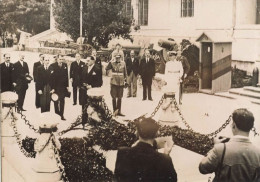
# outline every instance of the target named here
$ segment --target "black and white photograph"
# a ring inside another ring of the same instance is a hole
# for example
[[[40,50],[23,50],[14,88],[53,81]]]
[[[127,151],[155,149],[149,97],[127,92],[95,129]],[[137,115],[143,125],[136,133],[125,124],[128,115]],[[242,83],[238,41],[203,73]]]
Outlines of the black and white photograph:
[[[0,0],[0,69],[1,79],[0,94],[1,134],[1,182],[260,182],[260,0]]]

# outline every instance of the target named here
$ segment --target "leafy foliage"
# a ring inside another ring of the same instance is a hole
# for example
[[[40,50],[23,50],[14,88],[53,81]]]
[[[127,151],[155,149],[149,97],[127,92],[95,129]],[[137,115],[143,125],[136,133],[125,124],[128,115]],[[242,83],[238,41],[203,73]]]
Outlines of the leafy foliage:
[[[7,0],[1,0],[0,3],[0,34],[2,35],[5,31],[12,33],[16,32],[17,28],[30,33],[35,34],[39,33],[48,29],[49,29],[50,19],[50,0],[11,0],[13,1]]]
[[[129,34],[131,25],[131,19],[124,14],[123,7],[126,0],[97,0],[93,1],[86,0],[88,1],[83,1],[83,35],[86,39],[86,43],[91,45],[97,47],[101,46],[106,47],[108,43],[112,38],[121,36],[123,38],[127,39],[131,39]],[[54,13],[56,24],[57,29],[70,35],[73,40],[76,40],[80,35],[80,0],[55,0]]]

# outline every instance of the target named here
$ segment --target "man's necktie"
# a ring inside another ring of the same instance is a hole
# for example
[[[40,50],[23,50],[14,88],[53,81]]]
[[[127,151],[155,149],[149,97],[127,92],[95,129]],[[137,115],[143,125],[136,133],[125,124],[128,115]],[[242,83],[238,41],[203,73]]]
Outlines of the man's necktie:
[[[7,63],[7,67],[9,68],[9,63]]]

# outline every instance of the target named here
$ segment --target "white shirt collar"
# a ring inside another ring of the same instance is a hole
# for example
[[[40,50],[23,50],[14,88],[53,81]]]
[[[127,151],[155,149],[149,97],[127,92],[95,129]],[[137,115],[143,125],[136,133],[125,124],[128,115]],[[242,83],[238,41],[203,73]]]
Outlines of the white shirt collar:
[[[88,67],[88,73],[91,71],[94,66],[94,64]]]
[[[244,138],[248,139],[250,137],[239,135],[235,135],[231,138]]]

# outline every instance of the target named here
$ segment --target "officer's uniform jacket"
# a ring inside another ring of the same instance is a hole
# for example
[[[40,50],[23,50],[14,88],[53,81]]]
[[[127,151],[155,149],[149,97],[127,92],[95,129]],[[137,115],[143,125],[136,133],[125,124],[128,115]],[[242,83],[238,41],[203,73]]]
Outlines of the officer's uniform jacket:
[[[112,70],[112,74],[110,83],[111,85],[124,86],[124,84],[126,80],[126,74],[127,76],[125,62],[123,61],[118,62],[114,61],[113,61],[109,63],[106,69],[106,70],[110,70],[110,69]]]

